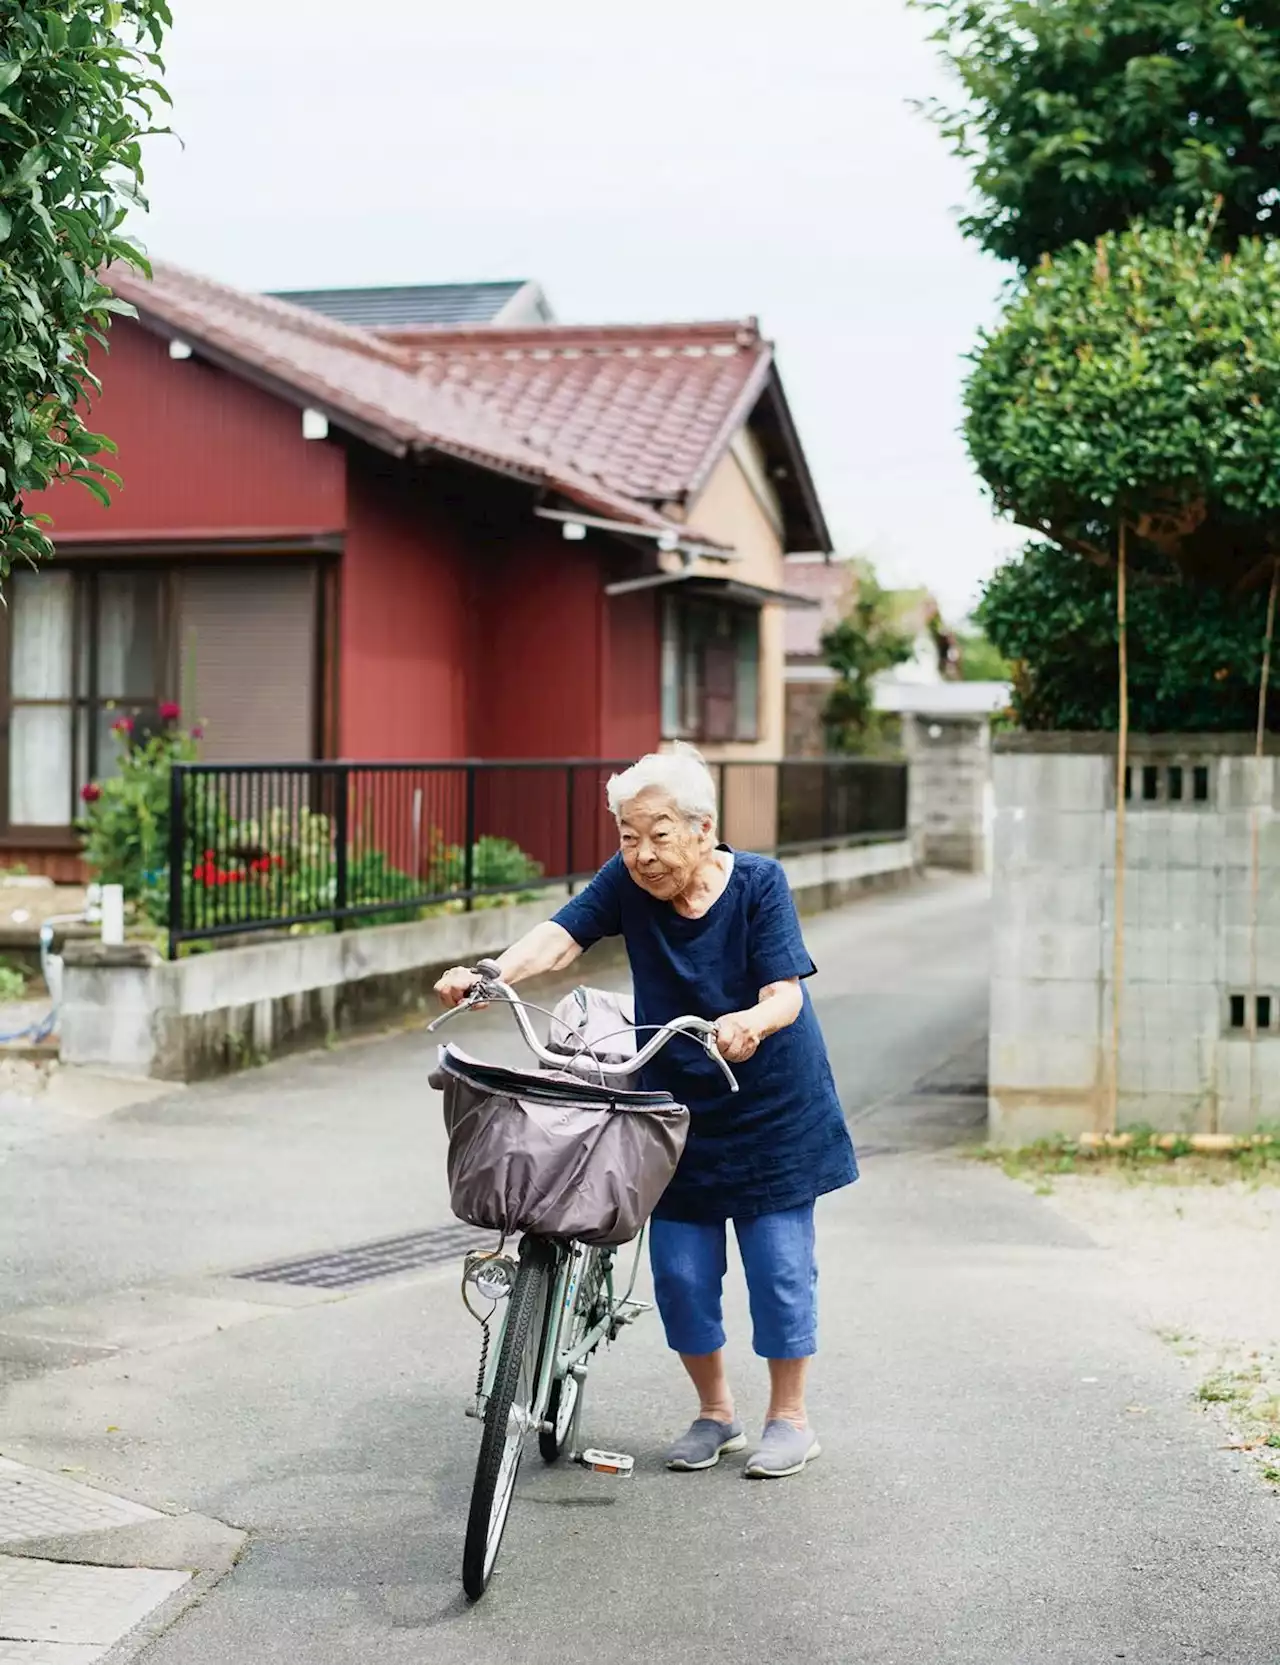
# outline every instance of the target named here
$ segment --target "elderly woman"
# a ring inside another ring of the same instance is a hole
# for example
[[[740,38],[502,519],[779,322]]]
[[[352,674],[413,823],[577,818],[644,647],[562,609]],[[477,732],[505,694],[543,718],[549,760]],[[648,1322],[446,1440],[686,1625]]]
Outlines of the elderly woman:
[[[562,970],[603,937],[623,936],[632,970],[637,1025],[657,1027],[686,1012],[716,1020],[718,1049],[737,1069],[741,1092],[732,1096],[712,1060],[692,1047],[670,1046],[646,1069],[645,1086],[666,1090],[691,1108],[691,1125],[685,1155],[651,1222],[651,1256],[656,1298],[669,1346],[679,1354],[699,1397],[699,1415],[666,1458],[672,1470],[706,1470],[747,1443],[725,1372],[722,1285],[726,1269],[726,1222],[732,1219],[746,1274],[756,1353],[768,1361],[771,1389],[764,1433],[745,1471],[758,1479],[795,1475],[821,1450],[804,1405],[807,1366],[816,1349],[815,1200],[857,1179],[856,1163],[815,1012],[802,981],[814,973],[783,869],[772,859],[734,851],[717,840],[715,786],[699,754],[683,747],[675,753],[647,756],[608,783],[608,804],[618,823],[621,848],[584,891],[500,956],[501,975],[510,983]],[[436,988],[444,1005],[455,1006],[472,987],[476,974],[461,968],[446,973]]]

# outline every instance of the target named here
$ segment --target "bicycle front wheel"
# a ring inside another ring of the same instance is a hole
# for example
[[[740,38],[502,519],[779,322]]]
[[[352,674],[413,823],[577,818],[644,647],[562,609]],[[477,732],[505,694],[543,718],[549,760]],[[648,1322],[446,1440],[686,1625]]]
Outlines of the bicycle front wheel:
[[[570,1350],[575,1349],[593,1327],[604,1318],[606,1309],[605,1275],[610,1262],[608,1252],[590,1248],[582,1256],[577,1285],[573,1292],[571,1309],[561,1333],[562,1343]],[[564,1455],[575,1411],[585,1387],[585,1381],[571,1370],[554,1379],[544,1427],[539,1431],[539,1451],[545,1463],[554,1464]],[[577,1368],[586,1366],[583,1359]]]
[[[526,1238],[521,1246],[520,1267],[512,1293],[496,1371],[488,1403],[473,1488],[463,1558],[463,1584],[466,1595],[475,1602],[484,1594],[495,1564],[508,1517],[519,1466],[528,1434],[534,1427],[533,1409],[549,1305],[550,1280],[555,1258],[554,1246],[535,1238]]]

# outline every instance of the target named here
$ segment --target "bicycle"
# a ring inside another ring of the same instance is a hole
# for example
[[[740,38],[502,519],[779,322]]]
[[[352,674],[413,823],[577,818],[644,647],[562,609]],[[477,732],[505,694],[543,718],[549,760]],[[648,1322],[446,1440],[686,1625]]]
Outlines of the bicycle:
[[[652,1305],[633,1298],[646,1229],[641,1226],[625,1291],[619,1296],[615,1284],[616,1247],[596,1247],[571,1239],[524,1234],[516,1260],[498,1249],[468,1254],[463,1268],[463,1300],[484,1331],[475,1397],[465,1413],[483,1423],[463,1552],[462,1582],[467,1597],[474,1603],[485,1593],[498,1556],[526,1443],[535,1432],[542,1460],[552,1465],[564,1457],[598,1473],[628,1476],[634,1459],[622,1453],[578,1448],[585,1384],[591,1359],[602,1343],[611,1343]],[[580,1065],[576,1076],[599,1075],[601,1087],[636,1074],[679,1033],[695,1039],[722,1070],[732,1090],[738,1090],[734,1074],[715,1046],[716,1025],[696,1016],[678,1018],[664,1026],[632,1056],[616,1063],[602,1061],[589,1046],[574,1056],[551,1051],[539,1042],[524,1002],[502,981],[496,963],[483,960],[476,969],[480,980],[465,1001],[433,1022],[431,1031],[465,1011],[500,1001],[509,1004],[523,1041],[539,1061],[563,1076],[567,1066]],[[610,1088],[601,1098],[601,1111],[651,1096]],[[490,1345],[489,1323],[505,1301],[496,1347]],[[471,1290],[491,1305],[483,1316],[470,1303]]]

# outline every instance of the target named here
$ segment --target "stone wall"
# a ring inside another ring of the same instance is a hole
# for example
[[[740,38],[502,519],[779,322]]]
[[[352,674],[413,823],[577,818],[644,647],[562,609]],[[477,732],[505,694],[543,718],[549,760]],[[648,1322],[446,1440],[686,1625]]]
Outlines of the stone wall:
[[[1118,1081],[1120,1126],[1144,1122],[1167,1131],[1244,1132],[1280,1118],[1280,820],[1277,816],[1277,758],[1254,762],[1252,736],[1139,736],[1132,739],[1126,826],[1124,963]],[[995,760],[994,940],[990,1051],[990,1122],[993,1139],[1015,1145],[1049,1134],[1105,1130],[1109,1112],[1115,871],[1115,736],[997,736]],[[1256,817],[1261,883],[1253,896],[1251,852]]]
[[[911,770],[912,831],[922,865],[975,873],[989,870],[989,802],[992,766],[990,721],[986,715],[949,715],[903,714],[903,745]]]
[[[562,893],[542,902],[433,918],[414,924],[365,927],[335,934],[304,935],[204,953],[167,963],[146,945],[67,944],[60,1028],[62,1062],[139,1077],[196,1080],[426,1010],[440,970],[497,953],[560,906]],[[784,864],[798,904],[805,912],[836,906],[864,890],[909,882],[915,872],[911,845],[899,840],[789,857]],[[597,965],[609,944],[592,951]]]

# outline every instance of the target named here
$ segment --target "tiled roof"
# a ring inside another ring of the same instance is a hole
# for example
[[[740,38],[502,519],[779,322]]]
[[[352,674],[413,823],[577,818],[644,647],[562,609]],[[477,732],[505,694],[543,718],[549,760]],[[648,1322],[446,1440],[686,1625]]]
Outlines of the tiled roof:
[[[706,324],[585,328],[563,326],[454,332],[398,330],[379,332],[415,357],[423,379],[434,388],[465,390],[529,447],[599,481],[629,498],[657,504],[685,503],[698,493],[737,428],[747,419],[767,383],[774,355],[753,321]]]
[[[499,323],[519,297],[540,315],[550,319],[544,299],[534,283],[522,281],[294,291],[277,292],[277,298],[346,323],[368,328],[415,326],[419,328],[462,329]]]
[[[421,374],[417,350],[370,331],[340,323],[273,297],[252,295],[169,266],[155,265],[150,281],[129,269],[112,270],[109,279],[116,293],[170,333],[234,364],[241,374],[302,397],[353,431],[400,454],[429,448],[558,492],[586,511],[650,528],[680,531],[675,523],[544,446],[535,446],[503,421],[500,412],[469,389]]]

